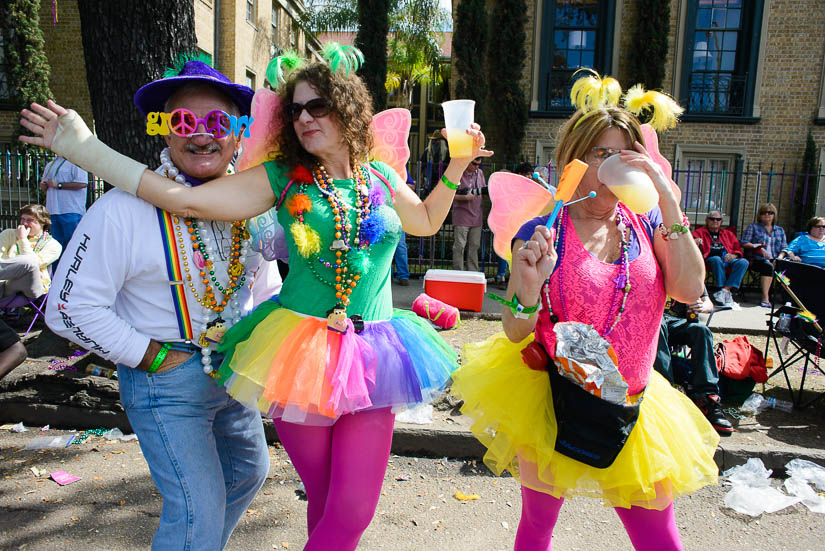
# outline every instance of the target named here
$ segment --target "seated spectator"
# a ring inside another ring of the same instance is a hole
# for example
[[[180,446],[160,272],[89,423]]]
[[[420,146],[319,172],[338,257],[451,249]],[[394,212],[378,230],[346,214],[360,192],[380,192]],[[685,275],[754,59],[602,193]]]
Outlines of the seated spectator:
[[[801,235],[797,237],[779,254],[777,258],[788,258],[793,261],[815,265],[819,267],[825,268],[825,218],[821,217],[812,217],[806,225],[807,235]]]
[[[749,265],[748,261],[743,258],[743,253],[736,235],[730,230],[721,228],[722,220],[722,213],[716,209],[707,213],[704,227],[698,228],[693,232],[693,236],[702,253],[709,271],[713,274],[714,280],[719,289],[713,296],[716,301],[723,305],[737,306],[732,297],[732,290],[739,288]],[[730,267],[730,275],[726,274]]]
[[[0,379],[2,379],[25,360],[27,356],[27,352],[25,347],[21,342],[16,332],[4,322],[0,319]]]
[[[61,245],[49,235],[50,216],[46,208],[38,204],[30,204],[22,207],[19,212],[20,224],[14,229],[8,229],[0,232],[0,298],[20,293],[30,298],[40,297],[47,292],[51,282],[48,267],[59,258],[62,250]]]
[[[694,402],[718,433],[724,436],[732,434],[733,427],[722,410],[718,387],[719,376],[713,349],[713,336],[711,330],[704,324],[698,321],[697,313],[708,313],[713,311],[713,304],[708,298],[707,289],[702,296],[693,303],[689,305],[673,301],[667,306],[661,323],[659,342],[654,369],[674,384],[674,371],[672,366],[671,347],[685,345],[689,347],[691,352],[690,359],[692,374],[685,387],[685,392]]]
[[[741,243],[743,250],[752,255],[751,267],[760,273],[761,306],[767,308],[771,307],[769,294],[773,276],[773,261],[781,251],[787,248],[787,242],[786,235],[782,227],[776,225],[777,209],[772,203],[766,203],[759,206],[756,221],[748,226],[742,236]]]

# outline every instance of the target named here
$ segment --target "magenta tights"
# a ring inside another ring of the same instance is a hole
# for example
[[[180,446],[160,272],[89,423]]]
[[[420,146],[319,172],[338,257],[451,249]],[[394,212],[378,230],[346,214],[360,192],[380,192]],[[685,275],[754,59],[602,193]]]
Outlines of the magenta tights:
[[[673,503],[661,511],[638,507],[624,508],[615,508],[636,551],[681,551],[682,547],[673,514]],[[522,514],[515,541],[515,551],[550,551],[552,533],[564,500],[522,486]]]
[[[355,550],[360,538],[372,519],[378,502],[391,446],[394,417],[389,408],[341,416],[331,427],[309,426],[274,420],[278,435],[305,487],[308,501],[307,520],[309,538],[304,551],[330,550],[343,551]]]

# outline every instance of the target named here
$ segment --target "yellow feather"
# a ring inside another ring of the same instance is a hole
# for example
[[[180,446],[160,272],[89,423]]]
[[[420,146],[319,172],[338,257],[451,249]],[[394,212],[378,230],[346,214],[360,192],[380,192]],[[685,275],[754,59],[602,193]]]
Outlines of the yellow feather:
[[[672,98],[664,93],[652,92],[653,95],[652,102],[653,115],[650,121],[651,126],[656,130],[661,132],[677,126],[679,115],[683,113],[683,108]]]
[[[571,102],[575,107],[583,112],[586,112],[596,107],[600,93],[601,85],[600,79],[591,75],[582,77],[575,81],[571,89]]]
[[[623,100],[624,105],[627,110],[637,115],[645,108],[645,96],[646,94],[644,89],[641,84],[636,84],[625,93]]]
[[[290,231],[295,242],[297,250],[302,257],[307,258],[314,254],[320,253],[320,236],[315,230],[302,223],[295,221],[290,227]]]
[[[602,106],[614,107],[618,105],[621,97],[622,89],[620,83],[615,79],[611,77],[607,77],[602,81],[601,92]]]

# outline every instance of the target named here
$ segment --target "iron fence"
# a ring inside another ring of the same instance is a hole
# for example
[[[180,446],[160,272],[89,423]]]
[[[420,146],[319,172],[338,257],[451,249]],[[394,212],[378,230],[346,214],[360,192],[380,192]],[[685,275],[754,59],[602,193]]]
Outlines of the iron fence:
[[[736,159],[726,163],[700,162],[691,161],[674,166],[674,179],[682,189],[682,207],[694,225],[702,225],[707,211],[717,209],[723,211],[728,225],[734,227],[738,235],[753,221],[760,203],[773,202],[779,211],[778,223],[785,227],[789,236],[814,213],[822,215],[823,192],[825,188],[825,172],[821,166],[815,172],[805,173],[797,166],[764,162],[752,163],[743,159]],[[38,187],[46,165],[54,156],[50,153],[28,152],[5,145],[0,148],[0,229],[11,227],[17,223],[17,210],[27,203],[45,203],[45,192]],[[436,235],[425,237],[407,235],[409,267],[412,277],[420,277],[430,268],[452,268],[453,227],[449,217]],[[424,199],[447,166],[416,161],[409,163],[408,170],[417,194]],[[480,267],[489,278],[496,275],[498,259],[492,248],[493,233],[486,226],[482,232],[480,251]],[[485,159],[481,168],[487,178],[494,172],[505,170],[513,171],[520,160],[507,162]],[[90,174],[87,203],[91,205],[104,191],[104,183]],[[546,166],[548,182],[557,185],[559,173],[552,164]],[[483,203],[485,218],[491,208],[486,196]]]

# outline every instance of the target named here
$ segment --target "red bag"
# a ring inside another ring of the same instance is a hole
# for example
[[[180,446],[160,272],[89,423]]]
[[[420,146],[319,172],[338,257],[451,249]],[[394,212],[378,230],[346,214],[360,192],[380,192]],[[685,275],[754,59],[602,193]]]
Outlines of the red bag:
[[[716,345],[715,354],[717,366],[719,373],[729,378],[740,380],[750,377],[755,381],[762,383],[766,381],[768,377],[766,363],[762,352],[750,344],[746,336],[740,336],[730,340],[726,340]]]

